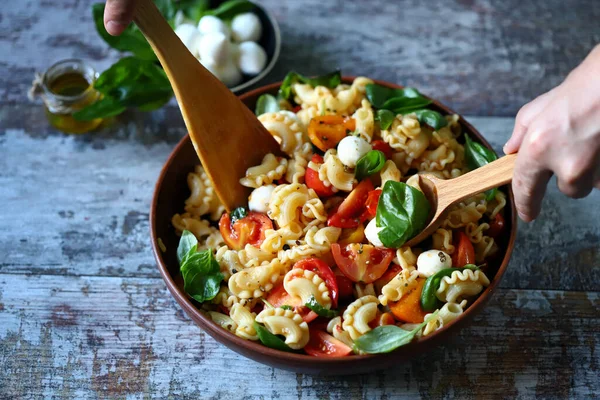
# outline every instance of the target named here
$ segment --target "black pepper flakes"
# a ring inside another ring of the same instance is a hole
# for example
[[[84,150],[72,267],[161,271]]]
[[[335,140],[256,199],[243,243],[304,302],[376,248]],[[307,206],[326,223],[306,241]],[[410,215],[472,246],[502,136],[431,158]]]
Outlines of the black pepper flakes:
[[[238,272],[238,271],[234,268],[233,267],[232,272],[234,274]]]
[[[291,247],[287,244],[284,244],[283,246],[283,250],[289,250],[290,248]]]

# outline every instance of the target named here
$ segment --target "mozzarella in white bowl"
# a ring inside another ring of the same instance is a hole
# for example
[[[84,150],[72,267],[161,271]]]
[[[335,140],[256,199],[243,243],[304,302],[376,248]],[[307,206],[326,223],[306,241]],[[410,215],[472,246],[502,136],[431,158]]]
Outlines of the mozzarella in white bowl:
[[[249,210],[263,213],[267,213],[269,210],[269,203],[273,192],[276,186],[274,185],[266,185],[260,187],[253,190],[249,198]]]
[[[251,75],[255,75],[261,72],[265,68],[267,61],[267,55],[264,49],[256,43],[247,41],[239,44],[239,50],[238,67],[244,74]]]
[[[262,34],[262,26],[259,18],[253,13],[241,13],[234,17],[231,24],[232,36],[234,41],[239,42],[251,41],[255,42],[259,40]]]
[[[452,261],[450,255],[440,250],[429,250],[420,254],[417,260],[417,269],[420,276],[425,277],[429,277],[442,270],[452,267]]]
[[[360,137],[356,136],[347,136],[340,141],[337,148],[338,157],[342,163],[348,167],[352,168],[356,167],[358,160],[367,153],[373,149],[367,141]]]

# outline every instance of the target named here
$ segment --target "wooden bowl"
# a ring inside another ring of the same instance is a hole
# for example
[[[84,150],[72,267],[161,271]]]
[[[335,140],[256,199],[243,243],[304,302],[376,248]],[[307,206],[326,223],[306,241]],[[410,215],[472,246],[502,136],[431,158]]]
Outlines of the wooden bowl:
[[[275,367],[287,369],[302,373],[329,374],[354,374],[374,371],[417,356],[446,341],[452,335],[468,324],[477,313],[481,311],[496,290],[507,267],[514,245],[517,223],[513,196],[509,187],[502,188],[508,196],[505,218],[511,232],[499,241],[500,248],[505,250],[503,257],[499,257],[489,273],[491,283],[460,317],[451,324],[442,328],[434,334],[413,342],[396,351],[386,354],[360,356],[356,355],[340,358],[318,358],[306,355],[293,354],[268,348],[259,343],[242,339],[221,328],[199,310],[196,303],[184,293],[176,253],[179,239],[171,222],[173,214],[183,212],[184,202],[189,195],[187,176],[199,162],[188,135],[179,142],[171,154],[162,170],[155,188],[150,214],[150,223],[153,251],[161,274],[168,288],[178,303],[193,321],[216,340],[233,350],[256,361]],[[276,94],[280,83],[275,83],[241,95],[241,100],[253,111],[257,98],[264,93]],[[489,144],[476,129],[461,117],[460,122],[465,132],[475,137],[487,147],[491,148]],[[452,110],[435,101],[432,107],[444,113],[455,114]],[[401,88],[397,85],[377,80],[378,84],[394,88]],[[161,251],[158,241],[162,239],[167,251]],[[351,82],[354,78],[346,77],[343,82]]]

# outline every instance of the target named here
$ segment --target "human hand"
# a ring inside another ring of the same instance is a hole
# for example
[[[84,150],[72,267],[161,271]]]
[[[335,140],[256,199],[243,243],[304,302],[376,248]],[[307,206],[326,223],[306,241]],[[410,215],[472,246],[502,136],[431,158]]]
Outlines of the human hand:
[[[127,27],[133,19],[133,16],[137,0],[107,0],[104,15],[104,24],[108,33],[114,36],[120,35]]]
[[[560,85],[522,107],[517,115],[514,130],[511,137],[504,147],[504,153],[509,154],[518,152],[512,183],[517,210],[521,219],[527,222],[531,221],[539,215],[547,184],[553,173],[557,176],[559,190],[568,196],[575,198],[586,197],[595,187],[600,189],[600,45],[598,45],[578,67],[574,69]]]

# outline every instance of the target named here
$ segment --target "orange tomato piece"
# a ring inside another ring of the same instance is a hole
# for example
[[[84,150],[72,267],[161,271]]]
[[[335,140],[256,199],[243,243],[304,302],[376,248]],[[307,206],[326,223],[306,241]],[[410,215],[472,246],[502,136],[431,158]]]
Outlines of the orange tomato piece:
[[[308,134],[310,139],[313,144],[323,151],[336,147],[339,142],[351,132],[353,132],[356,128],[355,120],[352,118],[346,118],[336,115],[328,115],[324,116],[319,116],[312,119],[311,120],[308,127]]]
[[[428,313],[422,309],[420,303],[420,298],[426,279],[422,278],[417,278],[417,284],[411,291],[406,294],[398,301],[389,303],[390,310],[397,319],[410,323],[420,323],[424,321],[424,317]]]

